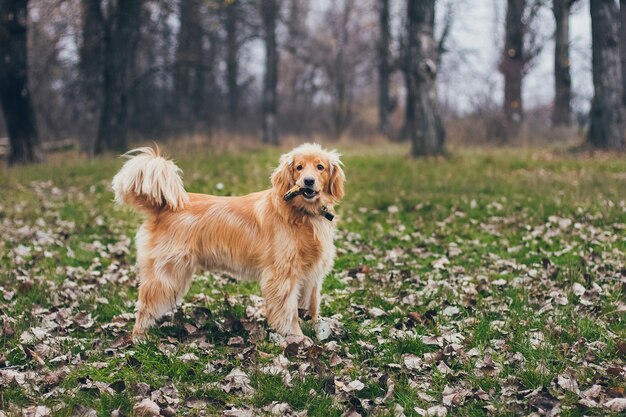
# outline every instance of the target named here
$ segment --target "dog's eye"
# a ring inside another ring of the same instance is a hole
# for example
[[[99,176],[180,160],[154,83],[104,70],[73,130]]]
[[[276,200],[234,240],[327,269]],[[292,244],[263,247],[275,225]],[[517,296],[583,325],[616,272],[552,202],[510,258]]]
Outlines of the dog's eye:
[[[299,165],[295,168],[299,171],[301,171],[303,168],[303,166],[301,165]]]
[[[317,167],[318,170],[322,171],[324,170],[324,166],[322,164],[318,164]]]

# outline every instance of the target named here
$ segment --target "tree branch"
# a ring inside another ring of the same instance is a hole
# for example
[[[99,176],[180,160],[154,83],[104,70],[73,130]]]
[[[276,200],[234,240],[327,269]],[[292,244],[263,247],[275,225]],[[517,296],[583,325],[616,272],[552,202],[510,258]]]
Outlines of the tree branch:
[[[446,42],[449,36],[452,26],[454,19],[454,9],[451,2],[447,2],[446,6],[446,10],[443,22],[443,30],[439,39],[437,43],[437,57],[436,55],[437,66],[439,67],[441,63],[441,58],[443,54],[447,52],[446,46]]]

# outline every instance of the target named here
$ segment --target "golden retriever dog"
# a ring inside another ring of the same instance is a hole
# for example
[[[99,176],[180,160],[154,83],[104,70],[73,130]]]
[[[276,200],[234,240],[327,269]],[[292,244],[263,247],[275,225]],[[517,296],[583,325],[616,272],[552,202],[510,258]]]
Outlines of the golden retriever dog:
[[[270,325],[283,336],[302,336],[297,309],[304,309],[314,320],[318,319],[322,281],[333,266],[335,251],[333,240],[335,224],[332,220],[333,206],[343,198],[345,177],[338,152],[322,149],[318,144],[304,144],[281,156],[278,166],[271,175],[272,188],[243,196],[229,197],[190,193],[184,189],[180,169],[157,150],[145,147],[128,152],[125,156],[129,158],[112,182],[117,202],[126,204],[147,213],[147,218],[136,234],[139,291],[133,338],[144,339],[147,330],[159,318],[180,303],[190,288],[194,272],[199,268],[214,272],[222,272],[241,279],[259,281],[265,304],[266,317]],[[300,193],[288,202],[284,195],[297,186],[301,187]]]

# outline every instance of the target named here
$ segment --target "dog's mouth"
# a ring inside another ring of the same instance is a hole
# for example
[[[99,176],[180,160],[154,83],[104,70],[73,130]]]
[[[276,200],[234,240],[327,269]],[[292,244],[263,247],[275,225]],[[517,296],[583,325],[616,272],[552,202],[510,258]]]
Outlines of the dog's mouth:
[[[318,194],[319,193],[310,188],[304,188],[302,191],[302,196],[307,200],[314,200]]]

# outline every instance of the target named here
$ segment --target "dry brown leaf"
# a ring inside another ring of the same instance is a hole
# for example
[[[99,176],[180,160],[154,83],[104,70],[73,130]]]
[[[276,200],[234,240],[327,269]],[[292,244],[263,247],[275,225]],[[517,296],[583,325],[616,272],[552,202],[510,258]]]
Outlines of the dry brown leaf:
[[[144,417],[159,416],[161,409],[157,404],[151,400],[146,398],[141,401],[137,403],[133,406],[133,410],[136,415]]]

